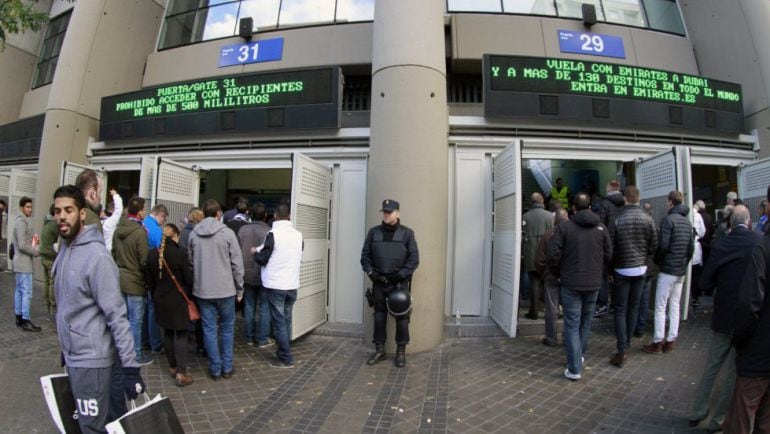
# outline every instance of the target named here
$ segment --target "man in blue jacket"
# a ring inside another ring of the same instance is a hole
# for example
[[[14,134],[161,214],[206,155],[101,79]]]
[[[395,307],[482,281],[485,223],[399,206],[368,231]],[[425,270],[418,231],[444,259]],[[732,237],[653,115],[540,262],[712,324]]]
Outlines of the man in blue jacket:
[[[84,225],[86,217],[86,202],[81,190],[70,185],[58,188],[54,195],[55,216],[62,241],[60,251],[54,264],[56,298],[58,302],[56,321],[58,338],[74,397],[78,403],[78,422],[83,433],[105,432],[105,424],[117,418],[127,411],[121,385],[132,400],[146,389],[135,356],[133,340],[128,323],[125,304],[121,293],[117,268],[96,225]]]

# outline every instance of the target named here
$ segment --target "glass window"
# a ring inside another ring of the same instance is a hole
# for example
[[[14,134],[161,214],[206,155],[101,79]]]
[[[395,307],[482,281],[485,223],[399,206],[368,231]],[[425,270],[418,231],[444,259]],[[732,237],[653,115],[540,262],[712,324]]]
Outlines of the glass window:
[[[548,15],[556,15],[556,9],[553,0],[503,0],[503,4],[504,12],[508,13],[521,14]]]
[[[640,27],[645,27],[645,22],[640,2],[639,0],[603,0],[603,7],[607,22],[616,23]]]
[[[170,5],[167,9],[166,16],[176,15],[176,14],[195,10],[198,8],[199,0],[170,0]]]
[[[196,18],[196,12],[191,12],[167,18],[165,21],[163,33],[161,37],[160,44],[161,49],[187,44],[196,40],[193,37]]]
[[[235,2],[200,10],[198,19],[200,23],[204,23],[203,30],[202,40],[208,40],[236,35],[236,26],[239,4]]]
[[[556,0],[557,11],[559,17],[582,18],[582,4],[586,3],[595,5],[597,21],[605,21],[600,0]]]
[[[32,88],[43,86],[52,82],[58,59],[71,15],[72,9],[56,17],[50,21],[46,31],[46,35],[42,45],[32,84]]]
[[[663,31],[684,35],[685,31],[680,12],[674,0],[643,0],[643,2],[650,28]]]
[[[294,26],[304,24],[318,24],[333,23],[335,6],[335,0],[283,0],[281,3],[281,8],[279,16],[279,27]]]
[[[242,18],[249,17],[253,18],[253,31],[269,29],[274,29],[277,27],[278,15],[280,4],[280,0],[245,0],[241,3],[238,20]]]
[[[339,23],[361,21],[372,21],[374,18],[374,0],[337,0],[337,11],[336,22]]]
[[[500,0],[448,0],[448,11],[453,12],[502,12]]]

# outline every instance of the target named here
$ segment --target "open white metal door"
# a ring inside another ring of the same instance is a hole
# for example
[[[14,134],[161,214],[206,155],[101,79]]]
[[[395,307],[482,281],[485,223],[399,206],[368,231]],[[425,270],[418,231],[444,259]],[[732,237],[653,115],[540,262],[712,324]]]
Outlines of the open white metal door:
[[[140,170],[139,191],[139,196],[145,199],[145,214],[148,214],[153,205],[153,198],[155,191],[155,184],[158,161],[158,157],[154,156],[141,156]]]
[[[668,150],[644,159],[636,164],[636,185],[640,192],[640,198],[642,202],[650,202],[652,206],[652,214],[657,228],[668,213],[667,197],[670,191],[675,190],[681,191],[684,195],[684,204],[692,210],[692,182],[690,158],[690,148],[683,146],[676,146]],[[683,286],[681,302],[682,314],[682,320],[687,320],[690,294],[689,290],[691,270],[691,264],[688,264],[686,276]],[[692,222],[693,216],[692,211],[689,216]]]
[[[20,215],[19,204],[20,199],[25,196],[33,199],[33,207],[43,206],[47,208],[51,203],[39,203],[35,200],[37,172],[27,171],[12,168],[9,183],[9,191],[7,229],[8,237],[9,241],[6,246],[10,246],[13,232],[13,228],[16,217]],[[12,265],[9,258],[7,266],[10,270]]]
[[[738,195],[751,212],[751,218],[752,222],[757,223],[760,216],[759,211],[759,206],[762,200],[766,198],[767,194],[767,189],[770,184],[770,157],[745,164],[738,168],[738,173],[737,177],[738,185]]]
[[[165,205],[169,213],[166,221],[182,228],[184,219],[192,207],[197,207],[200,193],[199,184],[199,174],[197,170],[165,158],[157,158],[157,166],[154,172],[153,188],[150,202],[152,207],[159,203]],[[145,175],[143,170],[140,179],[140,185]],[[144,171],[144,157],[141,164]],[[139,191],[144,192],[142,184]]]
[[[297,300],[294,305],[291,338],[295,339],[310,331],[327,320],[328,265],[329,247],[329,212],[331,195],[330,190],[332,172],[330,168],[300,153],[293,153],[291,199],[291,217],[294,227],[303,234],[304,246],[300,271],[300,283]]]
[[[521,168],[520,141],[516,140],[493,159],[493,189],[494,209],[492,269],[492,282],[490,302],[490,317],[511,337],[516,337],[519,296],[521,243]]]

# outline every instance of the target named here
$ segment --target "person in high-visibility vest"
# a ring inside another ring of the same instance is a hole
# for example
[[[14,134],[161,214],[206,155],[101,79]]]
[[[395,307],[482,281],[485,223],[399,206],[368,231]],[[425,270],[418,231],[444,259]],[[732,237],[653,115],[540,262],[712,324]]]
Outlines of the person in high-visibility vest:
[[[568,186],[564,185],[562,178],[558,178],[555,185],[551,188],[550,192],[551,200],[554,201],[554,200],[558,201],[563,209],[569,209],[569,190]]]

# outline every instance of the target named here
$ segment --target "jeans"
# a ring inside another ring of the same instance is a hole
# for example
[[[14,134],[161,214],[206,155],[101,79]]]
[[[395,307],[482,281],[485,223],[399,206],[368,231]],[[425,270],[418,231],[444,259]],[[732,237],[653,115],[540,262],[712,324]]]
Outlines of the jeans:
[[[235,296],[217,299],[198,299],[202,321],[204,345],[209,359],[209,368],[211,375],[216,376],[233,371],[233,353],[235,310]]]
[[[567,357],[567,367],[572,374],[580,374],[583,366],[582,357],[586,353],[590,331],[591,323],[599,291],[598,289],[591,291],[577,291],[562,287],[560,292],[564,315],[564,338]]]
[[[541,278],[535,271],[527,272],[528,276],[529,274],[530,290],[529,300],[530,304],[528,314],[532,317],[538,317],[538,304],[540,300],[543,290],[543,283]]]
[[[709,412],[709,403],[714,383],[723,365],[726,370],[717,401],[712,414],[712,425],[721,423],[724,418],[729,403],[736,379],[735,362],[735,351],[732,346],[730,335],[722,333],[713,332],[708,362],[699,385],[690,420],[700,420],[705,418]]]
[[[24,320],[30,320],[30,306],[32,295],[32,283],[33,273],[15,273],[16,286],[15,287],[15,315],[21,315]]]
[[[655,305],[654,330],[653,343],[662,342],[664,338],[666,315],[666,307],[668,304],[669,328],[668,335],[666,339],[669,343],[675,341],[678,335],[680,308],[680,300],[683,286],[684,276],[675,276],[660,272],[658,278],[658,282],[656,290]]]
[[[545,335],[547,340],[554,345],[558,343],[556,322],[558,318],[559,294],[560,289],[557,281],[544,280],[545,306],[545,310],[544,314],[545,318]]]
[[[245,294],[244,301],[245,338],[249,342],[253,341],[255,336],[256,320],[255,322],[257,303],[259,304],[259,326],[257,329],[257,343],[262,344],[267,343],[270,330],[271,321],[270,308],[267,298],[267,291],[261,286],[244,285]]]
[[[646,327],[650,300],[650,292],[653,279],[653,275],[647,275],[645,279],[639,305],[638,315],[634,331],[639,334],[643,333]]]
[[[145,297],[126,294],[123,293],[127,309],[127,315],[132,336],[133,336],[136,358],[141,360],[143,355],[141,341],[141,336],[145,310]]]
[[[146,299],[147,307],[147,321],[148,337],[151,350],[158,351],[162,349],[163,345],[163,335],[161,327],[157,323],[155,319],[155,310],[151,295],[148,291],[148,295]]]
[[[614,315],[614,322],[616,338],[616,344],[618,352],[625,352],[630,346],[630,337],[633,332],[637,322],[638,316],[639,306],[645,279],[644,275],[638,276],[624,276],[614,272],[614,284],[613,305],[615,310]]]
[[[293,356],[291,352],[290,346],[292,322],[292,309],[297,297],[297,290],[278,290],[266,288],[265,287],[270,306],[274,336],[278,347],[277,356],[280,361],[284,363],[293,363]]]
[[[607,273],[603,273],[602,282],[598,295],[596,304],[600,306],[607,306],[609,302],[609,285]]]

